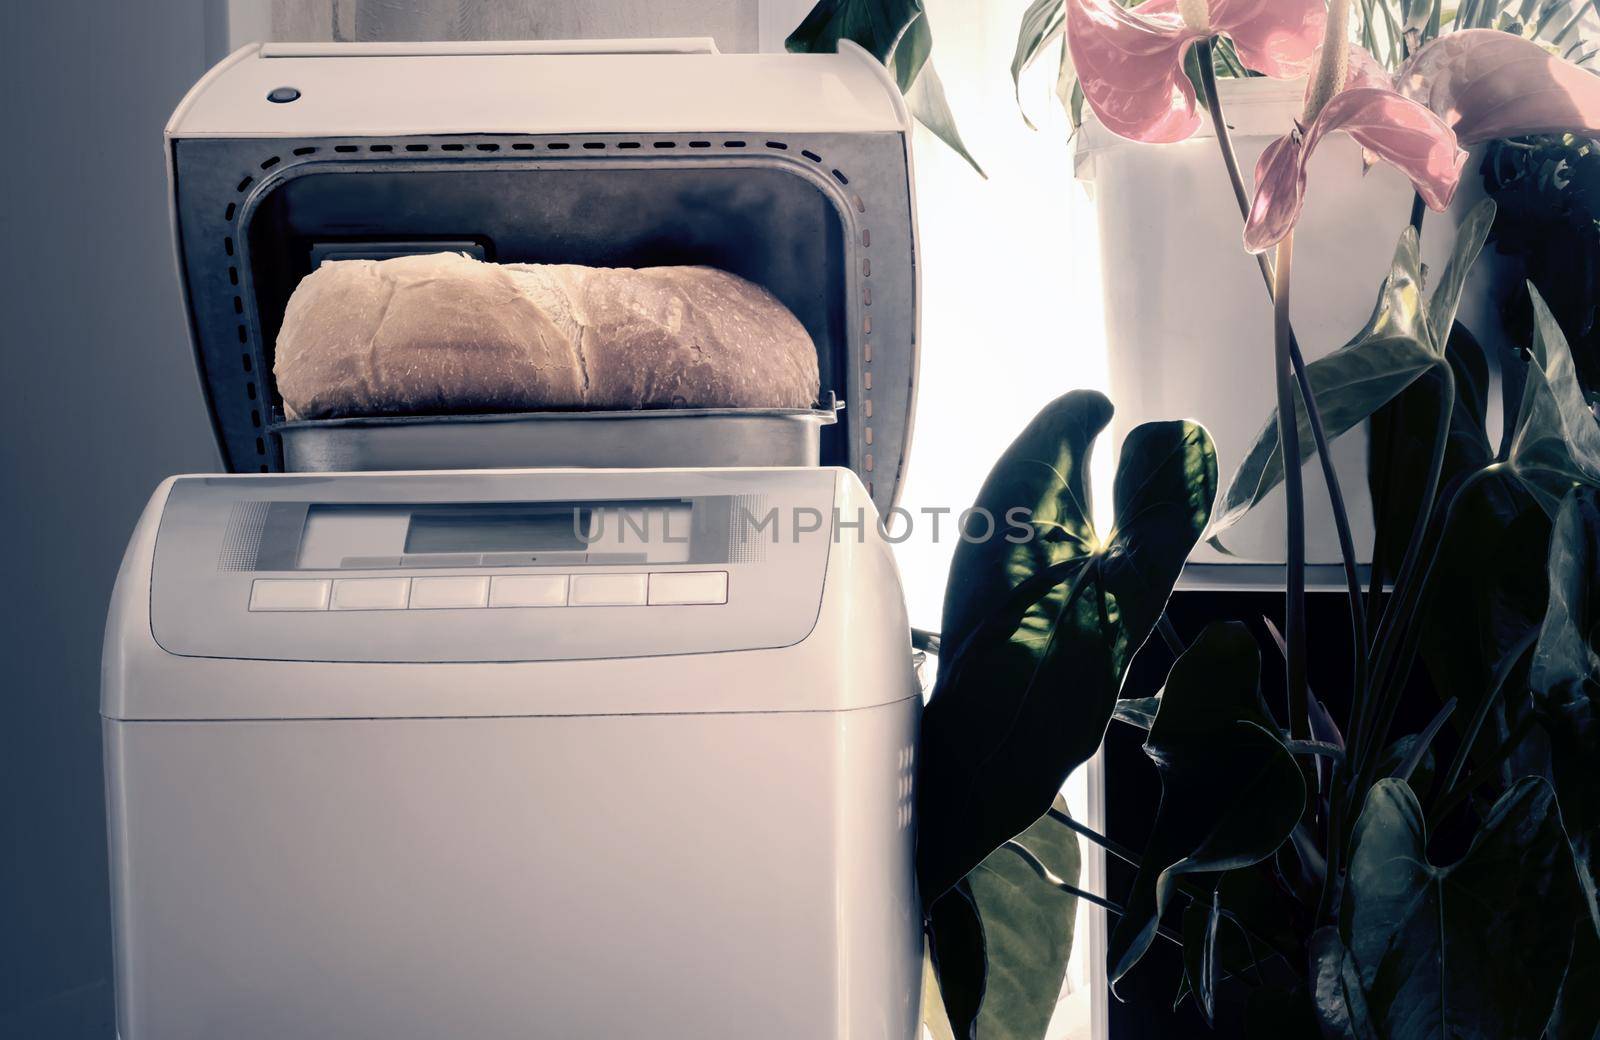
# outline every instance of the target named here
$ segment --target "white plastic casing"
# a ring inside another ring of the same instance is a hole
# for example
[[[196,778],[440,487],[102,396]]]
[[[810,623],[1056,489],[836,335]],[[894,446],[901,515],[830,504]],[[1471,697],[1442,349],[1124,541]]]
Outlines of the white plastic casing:
[[[136,531],[118,580],[107,632],[103,694],[120,1040],[277,1040],[289,1036],[367,1038],[657,1037],[910,1040],[917,1032],[922,938],[912,868],[914,752],[919,711],[899,582],[882,539],[845,530],[830,546],[815,627],[794,645],[749,651],[606,659],[416,664],[225,659],[168,654],[150,633],[151,563],[170,480],[158,490]],[[853,473],[829,470],[835,503],[847,517],[873,508]]]

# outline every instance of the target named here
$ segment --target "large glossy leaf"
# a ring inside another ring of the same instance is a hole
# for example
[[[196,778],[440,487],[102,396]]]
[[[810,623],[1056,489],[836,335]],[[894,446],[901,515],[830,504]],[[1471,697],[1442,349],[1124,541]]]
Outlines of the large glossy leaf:
[[[867,50],[891,71],[914,116],[982,174],[982,170],[967,150],[956,126],[941,83],[931,62],[932,36],[921,0],[821,0],[784,42],[788,50],[795,52],[834,52],[841,39],[848,39]]]
[[[1113,984],[1137,963],[1149,945],[1178,881],[1185,875],[1230,870],[1255,864],[1273,853],[1288,837],[1304,809],[1305,792],[1299,767],[1281,741],[1259,692],[1260,652],[1247,628],[1238,622],[1209,625],[1172,667],[1145,748],[1161,776],[1162,797],[1134,885],[1109,943],[1108,976]]]
[[[1431,301],[1424,301],[1423,273],[1416,230],[1408,227],[1402,234],[1375,308],[1366,326],[1346,346],[1307,365],[1307,373],[1329,439],[1335,439],[1361,423],[1429,372],[1445,365],[1445,340],[1453,323],[1465,277],[1480,253],[1493,220],[1494,202],[1485,199],[1470,212],[1460,227],[1453,252]],[[1255,438],[1224,493],[1211,533],[1213,539],[1242,517],[1282,481],[1284,473],[1275,409]],[[1297,398],[1297,415],[1302,465],[1316,449],[1304,403]]]
[[[1130,659],[1149,635],[1209,514],[1216,478],[1214,451],[1205,430],[1189,422],[1148,423],[1133,430],[1124,443],[1114,486],[1116,529],[1103,539],[1094,532],[1087,479],[1089,450],[1111,416],[1110,402],[1095,392],[1073,392],[1048,405],[1001,457],[983,487],[951,566],[942,631],[946,657],[923,721],[918,868],[924,900],[936,898],[1002,844],[1042,816],[1071,771],[1097,751]],[[1012,542],[1007,520],[1030,516],[1033,537]]]
[[[1515,782],[1492,808],[1463,859],[1442,868],[1429,862],[1422,810],[1408,784],[1391,778],[1374,785],[1355,827],[1341,919],[1341,936],[1354,961],[1373,1028],[1387,1040],[1537,1040],[1549,1019],[1565,972],[1583,902],[1554,791],[1542,778],[1530,777]]]
[[[1591,411],[1578,380],[1566,338],[1531,282],[1528,287],[1533,305],[1535,331],[1532,361],[1528,368],[1522,403],[1509,455],[1511,468],[1548,514],[1554,517],[1567,491],[1576,483],[1600,484],[1600,425]]]
[[[1064,886],[1078,886],[1081,863],[1077,834],[1049,814],[988,856],[946,899],[965,898],[977,914],[983,938],[981,977],[956,979],[953,972],[978,964],[970,951],[943,970],[943,981],[962,994],[982,993],[976,1010],[966,995],[946,1009],[955,1035],[983,1040],[1042,1040],[1056,1006],[1072,948],[1077,907],[1077,895]],[[943,950],[959,939],[938,935],[935,916],[935,940]],[[1066,801],[1058,796],[1052,808],[1065,816]]]
[[[1350,430],[1440,362],[1430,345],[1422,293],[1422,273],[1415,230],[1407,228],[1400,240],[1373,313],[1366,326],[1347,345],[1309,364],[1306,371],[1320,409],[1326,434],[1331,440]],[[1247,451],[1222,496],[1210,535],[1214,539],[1266,497],[1283,479],[1284,471],[1275,408]],[[1298,395],[1296,399],[1302,463],[1310,458],[1315,448],[1308,417]]]
[[[1549,736],[1553,772],[1575,854],[1579,862],[1590,913],[1600,928],[1600,904],[1595,896],[1600,883],[1600,656],[1594,644],[1600,619],[1600,490],[1584,487],[1572,489],[1559,510],[1550,543],[1548,565],[1549,599],[1529,675],[1535,706]]]

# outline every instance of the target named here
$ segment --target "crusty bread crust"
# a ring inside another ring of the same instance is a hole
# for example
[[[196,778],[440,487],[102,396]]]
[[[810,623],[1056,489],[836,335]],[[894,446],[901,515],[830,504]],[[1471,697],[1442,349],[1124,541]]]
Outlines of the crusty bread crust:
[[[329,261],[302,280],[289,301],[277,343],[273,373],[288,419],[560,409],[628,409],[666,407],[807,408],[818,399],[818,357],[809,335],[792,313],[759,285],[711,267],[610,268],[484,263],[461,254],[443,253],[382,260]]]

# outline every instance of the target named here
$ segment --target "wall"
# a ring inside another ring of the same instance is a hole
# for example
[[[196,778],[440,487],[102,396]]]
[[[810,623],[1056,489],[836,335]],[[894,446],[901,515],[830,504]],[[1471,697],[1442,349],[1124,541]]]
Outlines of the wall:
[[[360,40],[565,39],[630,37],[712,36],[722,51],[753,51],[757,49],[757,3],[752,0],[586,0],[580,3],[527,0],[272,0],[271,34],[275,40]]]
[[[0,417],[0,538],[4,595],[0,602],[0,886],[0,1037],[39,1040],[112,1037],[108,903],[98,714],[99,653],[105,606],[127,534],[152,488],[169,472],[215,469],[215,456],[192,365],[178,292],[167,211],[161,128],[179,98],[225,41],[225,28],[205,0],[142,0],[137,5],[55,0],[44,4],[0,4],[0,90],[5,110],[6,159],[0,168],[0,363],[7,380]]]

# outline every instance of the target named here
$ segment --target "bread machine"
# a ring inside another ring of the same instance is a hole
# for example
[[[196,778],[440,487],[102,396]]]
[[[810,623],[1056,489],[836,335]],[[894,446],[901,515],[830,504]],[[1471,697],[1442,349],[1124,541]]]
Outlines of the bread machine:
[[[909,434],[916,361],[916,282],[906,109],[879,64],[850,46],[838,55],[721,55],[699,40],[572,44],[250,45],[215,67],[182,102],[167,131],[175,229],[199,372],[228,475],[173,477],[157,490],[135,531],[115,587],[106,636],[103,701],[120,1040],[670,1037],[908,1040],[917,1033],[922,941],[912,870],[915,750],[919,704],[898,577],[873,517],[894,500]],[[824,399],[800,412],[543,413],[285,423],[271,381],[273,336],[294,283],[327,256],[379,257],[447,248],[495,260],[626,265],[711,263],[763,284],[800,317],[818,346]]]

